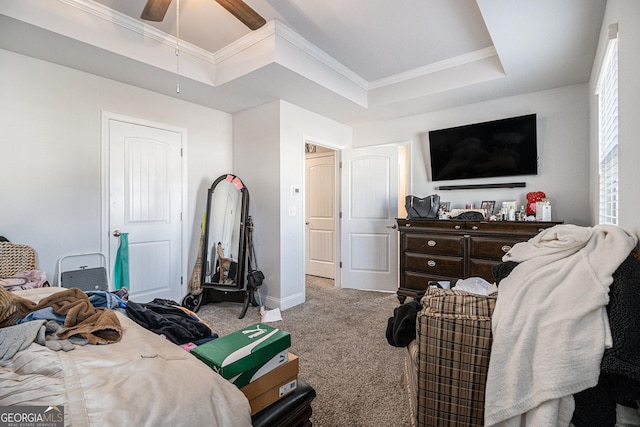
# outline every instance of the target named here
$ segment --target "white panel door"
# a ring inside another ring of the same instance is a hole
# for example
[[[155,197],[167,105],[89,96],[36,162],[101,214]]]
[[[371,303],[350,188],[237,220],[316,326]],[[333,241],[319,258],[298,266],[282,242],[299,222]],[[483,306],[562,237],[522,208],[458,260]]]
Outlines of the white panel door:
[[[179,302],[182,296],[181,287],[182,266],[181,240],[182,181],[181,158],[182,134],[175,131],[110,119],[109,124],[109,157],[110,207],[109,228],[110,232],[109,249],[111,269],[113,267],[120,241],[113,233],[128,233],[128,241],[130,298],[138,302],[147,302],[155,298],[171,299]]]
[[[382,146],[342,151],[342,287],[373,290],[396,291],[398,284],[398,248],[396,227],[398,187],[398,146]]]
[[[330,152],[308,155],[306,162],[305,190],[306,238],[306,274],[333,279],[335,274],[335,152]]]

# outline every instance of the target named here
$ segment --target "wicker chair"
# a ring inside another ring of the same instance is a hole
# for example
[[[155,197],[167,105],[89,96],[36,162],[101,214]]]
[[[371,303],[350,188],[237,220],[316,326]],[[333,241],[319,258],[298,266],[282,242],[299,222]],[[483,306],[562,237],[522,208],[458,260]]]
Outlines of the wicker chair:
[[[8,242],[0,242],[0,277],[8,277],[13,276],[18,272],[34,270],[36,269],[36,259],[34,249],[29,246],[20,244],[16,244]]]

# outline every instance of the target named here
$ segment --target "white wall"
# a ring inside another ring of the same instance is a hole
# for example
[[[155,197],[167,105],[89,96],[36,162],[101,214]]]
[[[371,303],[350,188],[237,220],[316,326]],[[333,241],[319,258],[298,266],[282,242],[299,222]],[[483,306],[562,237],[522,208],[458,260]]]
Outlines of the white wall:
[[[587,84],[581,84],[505,98],[363,126],[354,129],[354,147],[359,147],[411,140],[411,172],[410,193],[419,196],[438,193],[443,201],[452,201],[452,208],[463,208],[468,201],[478,205],[484,200],[495,200],[498,206],[503,200],[518,200],[519,204],[523,204],[529,191],[544,191],[552,201],[552,219],[580,225],[589,225],[590,212],[589,201],[589,114]],[[537,113],[539,175],[507,178],[430,182],[425,165],[428,161],[427,139],[426,133],[431,130],[522,115]],[[436,188],[441,185],[500,183],[525,181],[526,188],[506,189],[488,189],[443,191]]]
[[[283,101],[275,101],[234,115],[234,161],[237,172],[247,185],[251,196],[250,209],[255,225],[254,243],[260,268],[265,274],[265,283],[261,291],[267,306],[286,309],[304,302],[304,231],[304,141],[310,140],[337,148],[349,148],[352,141],[352,129],[347,126]],[[301,189],[299,194],[292,194],[293,187]]]
[[[591,213],[593,223],[598,223],[598,185],[599,181],[598,168],[598,100],[594,94],[595,86],[608,39],[608,28],[610,24],[618,23],[618,61],[619,72],[618,76],[619,102],[618,108],[619,118],[618,128],[619,158],[619,225],[640,236],[640,216],[637,211],[640,206],[640,191],[638,191],[638,168],[640,164],[640,122],[638,113],[640,109],[640,56],[637,51],[640,44],[640,3],[636,0],[608,0],[589,86],[591,117],[591,141],[590,178]]]
[[[268,297],[267,305],[271,307],[279,306],[281,277],[280,264],[280,223],[279,219],[280,203],[279,183],[280,179],[280,102],[275,101],[233,115],[234,169],[247,187],[249,194],[249,212],[252,217],[254,225],[253,238],[256,258],[260,269],[266,276],[260,291],[263,298]]]
[[[185,288],[192,270],[199,239],[199,226],[206,202],[206,189],[218,175],[230,171],[232,156],[232,119],[231,115],[32,58],[0,50],[0,112],[0,160],[0,234],[17,243],[28,244],[36,249],[39,268],[46,271],[50,279],[54,278],[56,262],[62,255],[101,251],[101,115],[104,111],[187,129],[188,191],[188,210],[184,217],[189,226],[184,245],[188,254]]]

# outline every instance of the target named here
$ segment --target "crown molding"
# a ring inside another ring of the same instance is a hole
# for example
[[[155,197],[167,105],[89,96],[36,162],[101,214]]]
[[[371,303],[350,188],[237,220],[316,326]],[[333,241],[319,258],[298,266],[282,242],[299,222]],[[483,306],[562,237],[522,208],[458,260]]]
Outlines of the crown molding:
[[[274,35],[276,31],[275,25],[275,21],[271,20],[262,27],[247,34],[215,52],[213,55],[215,59],[215,63],[218,64],[238,54],[248,48]]]
[[[159,43],[173,48],[179,46],[180,54],[186,54],[210,64],[215,64],[215,58],[214,54],[208,51],[160,30],[150,25],[121,13],[108,7],[93,1],[83,0],[57,0],[60,2],[94,16],[133,32]]]
[[[369,84],[369,89],[376,89],[392,85],[431,74],[479,61],[498,55],[494,45],[486,48],[481,49],[421,67],[380,79],[374,81]]]
[[[317,61],[328,67],[361,88],[366,90],[370,87],[368,81],[363,78],[341,63],[321,49],[316,46],[301,36],[292,29],[281,22],[276,20],[276,34]]]
[[[275,36],[284,40],[316,61],[337,73],[342,77],[353,83],[362,89],[366,90],[369,85],[367,81],[322,50],[301,36],[292,29],[280,21],[274,19],[270,21],[264,26],[244,36],[214,53],[216,65],[234,56],[239,54],[246,49],[270,37]]]

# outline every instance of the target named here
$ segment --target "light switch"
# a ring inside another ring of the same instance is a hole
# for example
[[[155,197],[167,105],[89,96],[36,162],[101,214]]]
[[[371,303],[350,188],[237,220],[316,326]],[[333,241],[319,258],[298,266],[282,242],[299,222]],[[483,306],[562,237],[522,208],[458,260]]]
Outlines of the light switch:
[[[294,205],[290,205],[289,208],[289,216],[295,216],[297,212],[296,211],[296,206]]]

